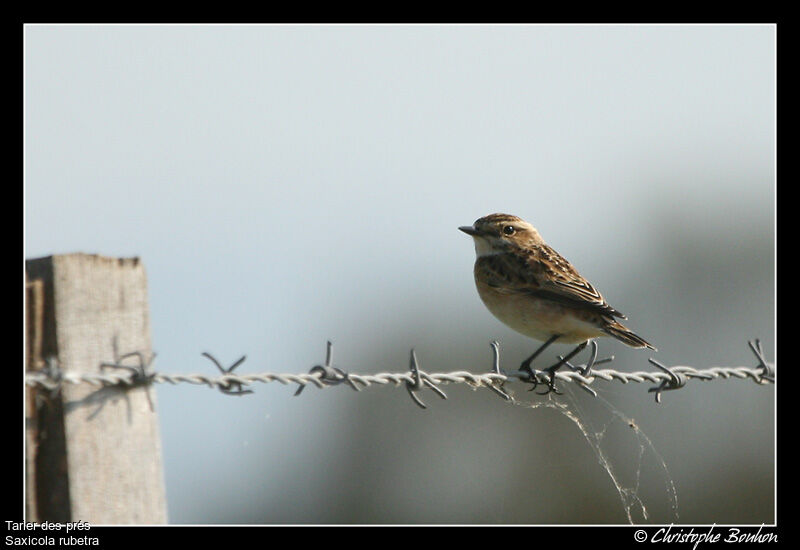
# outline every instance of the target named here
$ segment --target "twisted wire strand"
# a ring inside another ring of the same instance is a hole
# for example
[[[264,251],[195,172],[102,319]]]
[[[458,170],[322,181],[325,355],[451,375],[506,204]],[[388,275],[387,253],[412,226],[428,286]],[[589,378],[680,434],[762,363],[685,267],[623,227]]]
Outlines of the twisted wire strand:
[[[334,385],[324,380],[324,372],[303,373],[266,373],[212,376],[201,374],[174,374],[154,373],[151,380],[156,383],[205,385],[214,388],[229,388],[233,385],[249,386],[254,383],[265,383],[278,382],[284,385],[297,384],[302,386],[311,385],[322,388]],[[131,371],[117,372],[86,373],[62,372],[56,379],[44,372],[26,372],[25,385],[53,389],[62,383],[73,384],[85,383],[96,386],[137,385],[136,373]],[[569,383],[578,383],[588,386],[599,380],[610,382],[614,381],[624,383],[657,383],[670,381],[671,375],[665,372],[654,371],[625,372],[612,369],[594,369],[586,376],[574,371],[562,371],[555,374],[556,379]],[[529,381],[529,374],[518,371],[513,371],[503,374],[493,372],[485,373],[473,373],[462,370],[441,373],[420,373],[422,378],[435,385],[465,383],[473,387],[485,387],[513,381]],[[744,367],[713,367],[702,369],[686,366],[672,366],[671,370],[686,377],[708,381],[733,378],[750,379],[760,385],[774,382],[765,377],[763,368]],[[398,386],[415,382],[411,372],[396,373],[383,372],[374,374],[347,374],[347,378],[355,385],[363,387],[392,384]]]

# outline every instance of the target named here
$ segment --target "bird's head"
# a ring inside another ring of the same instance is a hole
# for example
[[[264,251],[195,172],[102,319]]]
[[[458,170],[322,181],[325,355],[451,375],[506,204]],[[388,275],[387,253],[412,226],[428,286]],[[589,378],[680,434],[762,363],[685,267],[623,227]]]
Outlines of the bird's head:
[[[525,248],[533,244],[538,244],[543,241],[537,230],[529,223],[516,216],[498,213],[485,216],[476,220],[472,226],[462,226],[458,229],[474,238],[476,252],[479,257],[507,252],[516,248]]]

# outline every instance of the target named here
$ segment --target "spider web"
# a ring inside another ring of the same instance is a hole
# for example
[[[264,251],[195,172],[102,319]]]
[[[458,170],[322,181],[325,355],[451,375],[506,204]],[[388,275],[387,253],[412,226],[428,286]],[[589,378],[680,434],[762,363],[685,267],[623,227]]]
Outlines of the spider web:
[[[572,422],[592,450],[598,462],[606,473],[617,493],[629,524],[648,522],[652,518],[646,502],[659,505],[671,517],[667,522],[678,522],[678,502],[676,489],[665,462],[651,440],[632,418],[626,415],[601,395],[578,395],[569,386],[562,386],[563,395],[548,394],[545,398],[535,401],[525,398],[520,398],[509,392],[513,404],[534,409],[544,407],[552,409]],[[652,482],[651,475],[659,479],[664,488],[655,496],[643,496],[644,486]]]

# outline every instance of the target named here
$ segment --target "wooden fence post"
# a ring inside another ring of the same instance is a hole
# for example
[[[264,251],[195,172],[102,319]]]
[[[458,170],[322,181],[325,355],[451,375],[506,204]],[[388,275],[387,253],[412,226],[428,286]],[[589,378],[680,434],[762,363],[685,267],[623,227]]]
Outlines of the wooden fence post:
[[[127,388],[64,383],[58,392],[36,387],[26,390],[26,512],[28,521],[86,521],[92,524],[166,524],[166,502],[163,479],[155,390],[146,386]],[[84,254],[67,254],[26,261],[27,287],[26,327],[28,370],[41,370],[52,356],[63,373],[99,373],[101,363],[113,362],[115,340],[120,354],[139,351],[148,359],[151,353],[150,327],[145,270],[138,258],[120,259]],[[136,365],[132,358],[124,364]]]

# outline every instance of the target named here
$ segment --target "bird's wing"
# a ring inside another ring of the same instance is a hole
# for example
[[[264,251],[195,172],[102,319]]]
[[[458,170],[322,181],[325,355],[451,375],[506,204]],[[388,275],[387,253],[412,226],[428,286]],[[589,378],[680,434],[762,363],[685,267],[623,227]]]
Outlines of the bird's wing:
[[[541,245],[525,255],[510,253],[482,257],[480,268],[488,284],[498,291],[513,294],[524,294],[554,301],[573,307],[593,310],[612,317],[626,318],[623,314],[608,304],[599,292],[590,282],[583,278],[569,262],[547,245]]]

